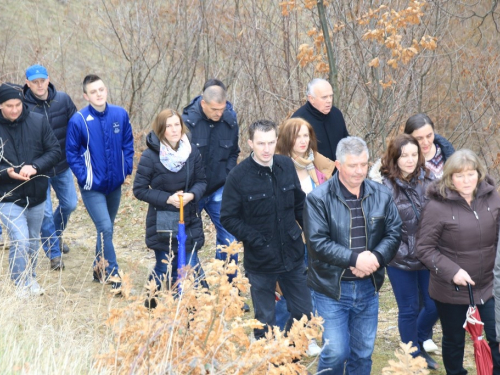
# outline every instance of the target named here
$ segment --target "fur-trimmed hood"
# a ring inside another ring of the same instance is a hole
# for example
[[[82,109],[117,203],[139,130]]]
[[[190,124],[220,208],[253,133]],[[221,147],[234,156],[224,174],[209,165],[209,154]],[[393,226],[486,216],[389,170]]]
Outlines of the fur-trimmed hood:
[[[461,198],[457,191],[446,188],[445,192],[447,196],[443,196],[439,190],[439,184],[440,180],[436,180],[428,187],[427,192],[427,196],[431,199],[443,202],[447,200],[456,200]],[[495,189],[495,181],[491,176],[487,175],[484,180],[479,183],[475,195],[475,199],[490,193]]]

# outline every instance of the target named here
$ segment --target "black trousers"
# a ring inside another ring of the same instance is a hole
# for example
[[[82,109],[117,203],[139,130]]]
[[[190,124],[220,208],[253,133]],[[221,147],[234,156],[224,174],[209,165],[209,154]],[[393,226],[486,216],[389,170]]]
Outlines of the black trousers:
[[[280,273],[257,273],[246,270],[246,275],[251,285],[250,291],[256,319],[266,325],[261,329],[254,329],[254,335],[256,339],[264,338],[269,326],[276,326],[275,307],[275,294],[276,282],[278,281],[287,303],[287,308],[291,315],[285,327],[285,331],[289,330],[293,322],[293,318],[299,320],[304,314],[310,317],[312,312],[312,303],[310,290],[307,286],[307,278],[305,272],[305,266],[302,261],[299,266],[291,271]]]
[[[468,305],[462,305],[448,304],[435,301],[443,332],[442,345],[442,352],[443,360],[447,375],[466,375],[468,371],[464,369],[463,363],[465,340],[465,334],[469,335],[463,327],[466,317]],[[495,303],[494,298],[490,298],[484,305],[477,305],[481,319],[484,324],[484,331],[492,353],[493,361],[493,375],[500,375],[500,361],[499,344],[496,340],[495,321]]]

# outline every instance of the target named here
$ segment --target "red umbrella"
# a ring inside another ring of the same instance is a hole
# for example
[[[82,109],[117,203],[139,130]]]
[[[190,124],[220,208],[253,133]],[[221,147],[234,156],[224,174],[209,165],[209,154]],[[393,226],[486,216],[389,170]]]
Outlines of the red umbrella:
[[[471,285],[469,283],[468,285],[470,300],[470,305],[467,312],[464,328],[470,334],[473,341],[475,359],[476,363],[477,375],[491,375],[493,372],[493,367],[491,350],[483,334],[483,328],[484,324],[481,320],[479,312],[474,302]]]

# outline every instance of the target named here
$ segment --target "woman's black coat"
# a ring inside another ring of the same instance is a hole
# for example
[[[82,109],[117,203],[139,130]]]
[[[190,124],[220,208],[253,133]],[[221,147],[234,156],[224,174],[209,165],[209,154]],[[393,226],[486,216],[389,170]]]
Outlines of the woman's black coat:
[[[133,186],[133,192],[137,199],[150,203],[146,219],[146,244],[148,248],[159,251],[169,251],[169,243],[158,241],[156,229],[156,210],[180,211],[172,205],[166,203],[170,196],[180,190],[191,193],[196,197],[184,207],[184,219],[187,237],[186,244],[186,251],[197,250],[204,245],[204,236],[201,218],[198,211],[198,202],[205,192],[206,186],[206,177],[200,153],[195,145],[191,145],[192,151],[188,159],[189,167],[189,181],[187,191],[185,190],[186,178],[186,164],[176,173],[170,171],[164,167],[159,158],[160,142],[158,137],[151,131],[147,137],[146,141],[148,148],[143,153],[139,162]],[[177,253],[178,243],[176,238],[172,238],[172,250]]]

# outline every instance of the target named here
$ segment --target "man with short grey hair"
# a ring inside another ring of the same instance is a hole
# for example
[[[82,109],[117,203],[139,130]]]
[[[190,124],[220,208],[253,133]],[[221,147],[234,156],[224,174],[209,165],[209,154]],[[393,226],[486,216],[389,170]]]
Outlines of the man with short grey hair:
[[[301,118],[310,123],[315,132],[318,143],[318,152],[332,160],[335,160],[337,144],[342,139],[349,136],[342,112],[332,104],[333,100],[333,89],[329,82],[320,78],[314,78],[307,86],[307,102],[292,115],[293,118]]]
[[[207,179],[207,188],[204,195],[199,202],[200,211],[204,209],[210,217],[216,229],[216,243],[217,247],[216,254],[217,259],[226,260],[227,254],[220,251],[220,246],[229,244],[234,241],[234,236],[227,231],[220,223],[220,213],[222,196],[226,179],[230,171],[235,167],[240,150],[238,145],[239,137],[239,131],[236,114],[230,102],[226,100],[226,87],[219,79],[210,79],[205,83],[202,95],[194,98],[188,106],[184,108],[182,117],[191,134],[191,141],[197,146],[201,153]],[[237,254],[233,254],[230,259],[238,262]],[[230,282],[235,275],[229,275]],[[247,305],[244,310],[249,310]]]
[[[337,158],[335,162],[338,172],[331,179],[308,194],[304,207],[304,229],[308,252],[308,285],[313,291],[313,296],[318,314],[324,319],[324,345],[317,370],[323,374],[347,374],[370,375],[372,362],[371,357],[374,347],[378,318],[378,293],[384,281],[384,268],[397,253],[401,237],[401,221],[391,193],[385,186],[365,179],[368,171],[368,149],[365,142],[357,137],[347,137],[340,141],[336,150]]]

